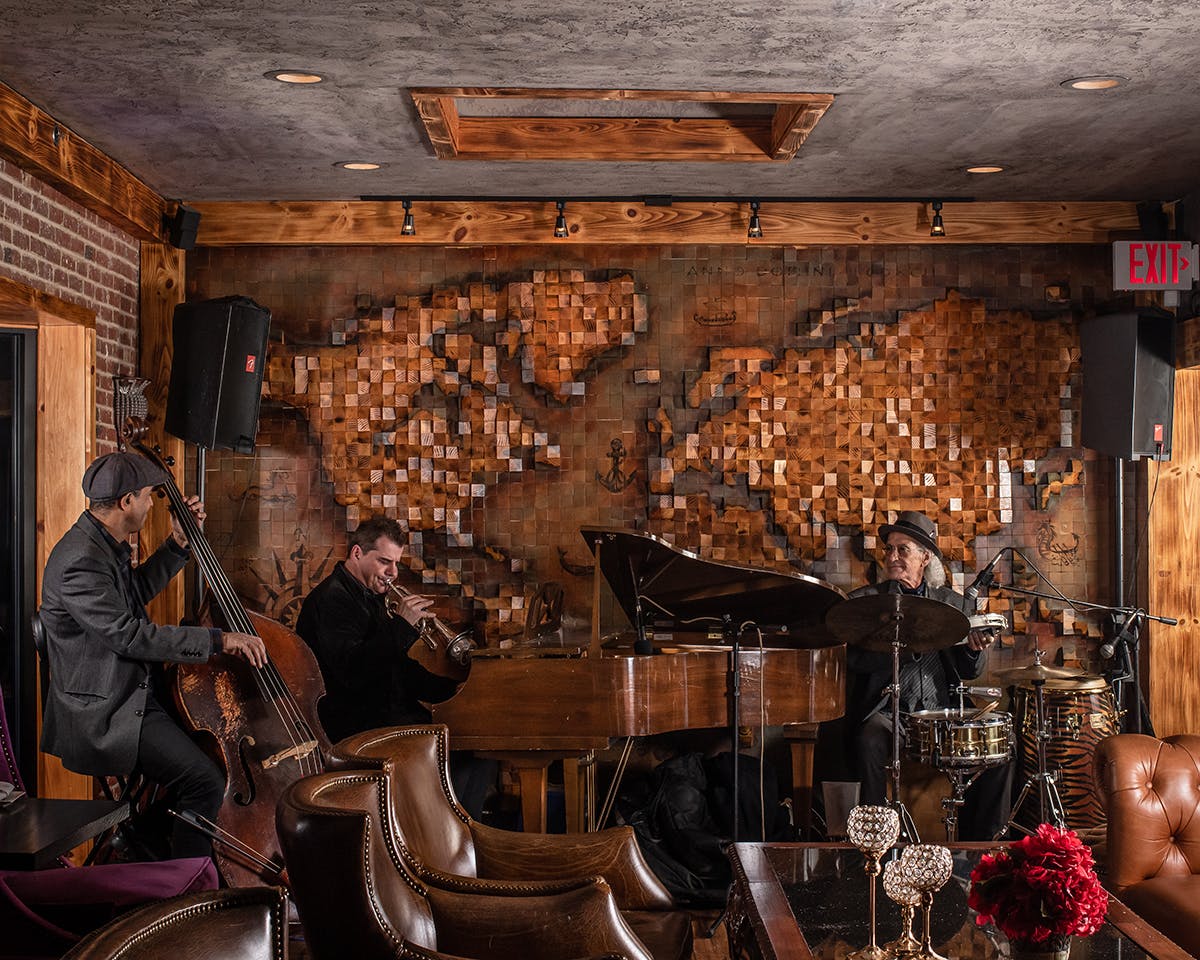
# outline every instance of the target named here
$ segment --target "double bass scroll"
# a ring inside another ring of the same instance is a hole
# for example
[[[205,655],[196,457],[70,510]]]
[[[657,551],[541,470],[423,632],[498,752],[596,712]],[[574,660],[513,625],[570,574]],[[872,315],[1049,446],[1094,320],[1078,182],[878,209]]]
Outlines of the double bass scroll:
[[[225,882],[232,887],[280,883],[283,859],[275,828],[275,806],[284,789],[300,777],[321,771],[330,745],[316,714],[316,704],[325,693],[320,669],[309,647],[293,632],[275,620],[246,611],[169,471],[170,463],[140,441],[147,430],[142,422],[129,417],[121,430],[126,443],[168,472],[168,479],[161,488],[189,542],[214,599],[224,629],[260,636],[269,657],[260,669],[238,657],[218,653],[206,663],[182,665],[175,672],[174,695],[185,728],[207,736],[226,775],[226,790],[213,832],[215,861]]]

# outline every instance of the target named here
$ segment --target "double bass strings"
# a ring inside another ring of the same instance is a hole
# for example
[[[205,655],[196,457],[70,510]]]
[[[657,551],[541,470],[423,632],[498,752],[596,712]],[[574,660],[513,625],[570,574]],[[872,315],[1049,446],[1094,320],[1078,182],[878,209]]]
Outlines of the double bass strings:
[[[255,634],[255,629],[197,522],[168,469],[168,479],[162,484],[175,515],[188,538],[200,566],[231,628],[239,632]],[[323,761],[319,747],[311,750],[302,749],[304,741],[297,739],[296,731],[300,731],[307,741],[315,741],[316,737],[304,718],[299,706],[268,653],[266,664],[261,668],[251,665],[260,696],[269,702],[278,715],[292,748],[291,753],[299,764],[301,776],[323,770]],[[139,446],[140,451],[148,455],[147,451]]]

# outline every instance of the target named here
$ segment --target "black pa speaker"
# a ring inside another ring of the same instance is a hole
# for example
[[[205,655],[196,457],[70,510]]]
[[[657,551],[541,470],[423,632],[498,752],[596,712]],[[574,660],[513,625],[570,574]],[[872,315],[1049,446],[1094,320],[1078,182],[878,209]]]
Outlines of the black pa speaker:
[[[1126,312],[1088,319],[1081,323],[1082,409],[1082,446],[1122,459],[1157,455],[1163,460],[1171,457],[1175,359],[1175,318],[1147,313]]]
[[[173,355],[164,428],[176,437],[208,449],[222,448],[248,454],[254,448],[270,318],[269,311],[248,298],[237,296],[176,305],[173,320]]]
[[[200,212],[180,204],[171,218],[164,217],[168,240],[175,247],[182,250],[189,251],[195,248],[200,220]]]

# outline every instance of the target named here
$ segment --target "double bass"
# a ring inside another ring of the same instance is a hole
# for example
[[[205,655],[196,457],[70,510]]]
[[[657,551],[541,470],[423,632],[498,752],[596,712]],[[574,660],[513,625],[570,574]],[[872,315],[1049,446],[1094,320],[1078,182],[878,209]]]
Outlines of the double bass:
[[[226,790],[215,824],[184,818],[214,840],[214,858],[224,881],[231,886],[286,884],[282,855],[275,828],[276,804],[284,789],[298,778],[322,771],[330,744],[317,717],[316,706],[325,691],[318,664],[311,650],[296,634],[275,620],[246,611],[171,475],[171,461],[141,442],[147,426],[130,417],[121,430],[126,443],[166,471],[168,478],[160,487],[190,544],[226,630],[258,635],[263,640],[269,658],[261,669],[238,657],[218,653],[205,664],[187,664],[176,669],[174,688],[175,701],[185,728],[209,735],[226,776]]]

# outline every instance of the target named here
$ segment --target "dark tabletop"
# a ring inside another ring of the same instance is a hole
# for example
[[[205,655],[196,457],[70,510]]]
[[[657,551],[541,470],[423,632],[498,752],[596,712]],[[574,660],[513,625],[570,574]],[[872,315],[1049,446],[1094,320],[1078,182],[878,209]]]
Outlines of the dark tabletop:
[[[129,817],[128,805],[122,802],[106,800],[50,799],[24,797],[0,809],[0,869],[40,869],[51,865],[58,857]]]

